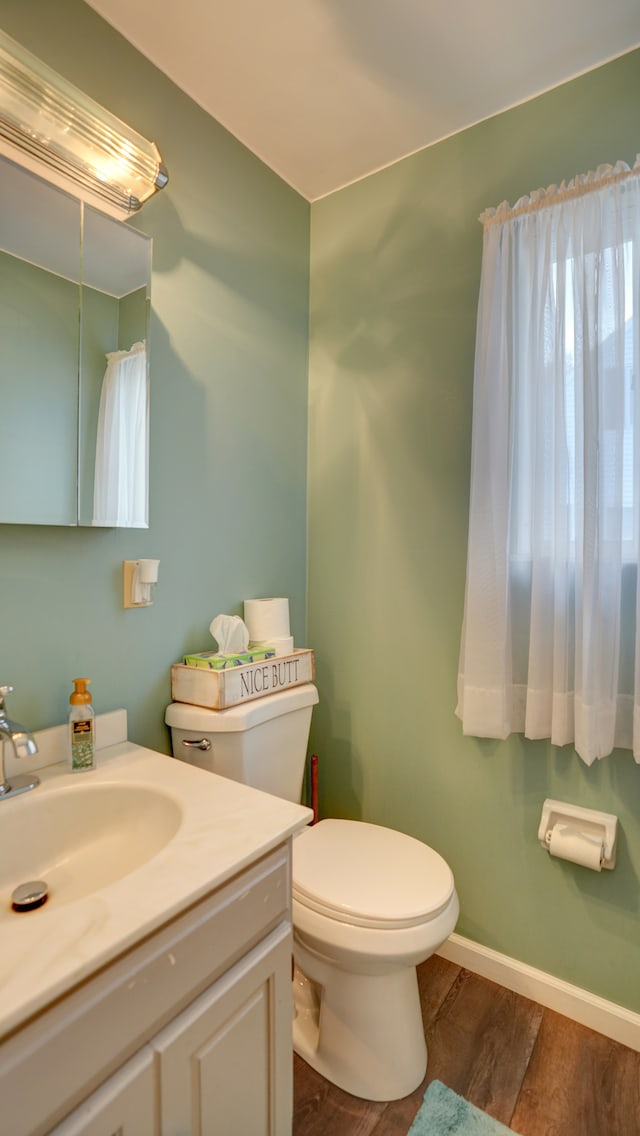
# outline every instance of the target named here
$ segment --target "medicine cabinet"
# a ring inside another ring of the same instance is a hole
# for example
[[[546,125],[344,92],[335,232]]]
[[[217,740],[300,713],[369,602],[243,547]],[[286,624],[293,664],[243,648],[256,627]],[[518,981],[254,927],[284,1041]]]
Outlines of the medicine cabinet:
[[[147,236],[83,203],[0,156],[0,411],[3,428],[0,443],[0,524],[148,526],[148,341],[150,310],[151,240]],[[139,401],[138,463],[145,477],[137,512],[123,521],[94,514],[94,484],[101,395],[109,353],[129,353],[133,345],[141,343],[144,369]]]

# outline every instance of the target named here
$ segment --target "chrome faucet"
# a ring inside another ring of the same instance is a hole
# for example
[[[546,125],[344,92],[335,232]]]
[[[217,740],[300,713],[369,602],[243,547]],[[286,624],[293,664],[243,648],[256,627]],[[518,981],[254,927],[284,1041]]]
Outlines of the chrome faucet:
[[[13,691],[13,687],[9,685],[0,686],[0,801],[8,797],[13,796],[33,788],[39,784],[39,778],[32,774],[12,776],[10,781],[6,779],[4,771],[4,746],[7,742],[11,743],[16,758],[20,758],[38,753],[37,745],[31,733],[20,723],[10,719],[7,715],[4,703],[5,697]]]

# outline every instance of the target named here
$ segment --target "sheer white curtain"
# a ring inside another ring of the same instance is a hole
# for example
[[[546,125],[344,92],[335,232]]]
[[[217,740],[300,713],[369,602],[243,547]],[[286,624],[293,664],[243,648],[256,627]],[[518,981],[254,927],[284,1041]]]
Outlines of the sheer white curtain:
[[[640,762],[640,646],[637,566],[640,522],[640,157],[631,170],[623,162],[536,193],[510,208],[506,203],[483,214],[484,239],[475,364],[470,518],[466,588],[456,711],[467,735],[503,738],[516,731],[560,745],[571,743],[589,765],[618,746],[630,748]]]
[[[138,342],[128,351],[118,351],[107,354],[107,366],[102,386],[98,420],[94,488],[94,507],[93,524],[107,526],[146,527],[148,520],[147,400],[147,372],[145,342]]]

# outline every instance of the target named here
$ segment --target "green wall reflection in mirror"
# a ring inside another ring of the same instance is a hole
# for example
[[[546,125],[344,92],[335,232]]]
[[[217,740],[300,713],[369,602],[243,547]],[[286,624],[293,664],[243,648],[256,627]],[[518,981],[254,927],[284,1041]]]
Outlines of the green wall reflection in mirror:
[[[146,235],[80,202],[0,156],[0,400],[4,433],[0,450],[0,523],[145,527],[148,523],[148,339],[150,310],[151,240]],[[115,438],[106,414],[131,386],[132,358],[136,369],[135,430],[128,410],[126,438]],[[111,481],[98,494],[103,504],[97,512],[94,500],[98,436],[98,480],[100,484],[100,452]],[[118,479],[119,465],[137,468],[135,491]],[[109,387],[105,384],[108,355],[111,359]],[[118,459],[124,445],[130,453]],[[105,512],[104,501],[114,502]],[[105,452],[105,437],[112,449]]]

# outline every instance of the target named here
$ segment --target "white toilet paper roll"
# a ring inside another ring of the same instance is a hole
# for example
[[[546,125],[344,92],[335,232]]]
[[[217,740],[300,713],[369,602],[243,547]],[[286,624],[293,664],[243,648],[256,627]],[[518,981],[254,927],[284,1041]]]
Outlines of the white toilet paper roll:
[[[244,621],[248,629],[251,642],[262,642],[288,638],[290,634],[289,603],[288,598],[264,598],[244,600]]]
[[[292,653],[294,649],[294,640],[292,636],[262,641],[250,641],[250,647],[261,648],[267,648],[271,647],[275,649],[276,656],[284,656]]]
[[[597,871],[601,871],[603,855],[603,845],[600,837],[583,831],[575,826],[558,823],[552,828],[549,843],[549,854]]]

